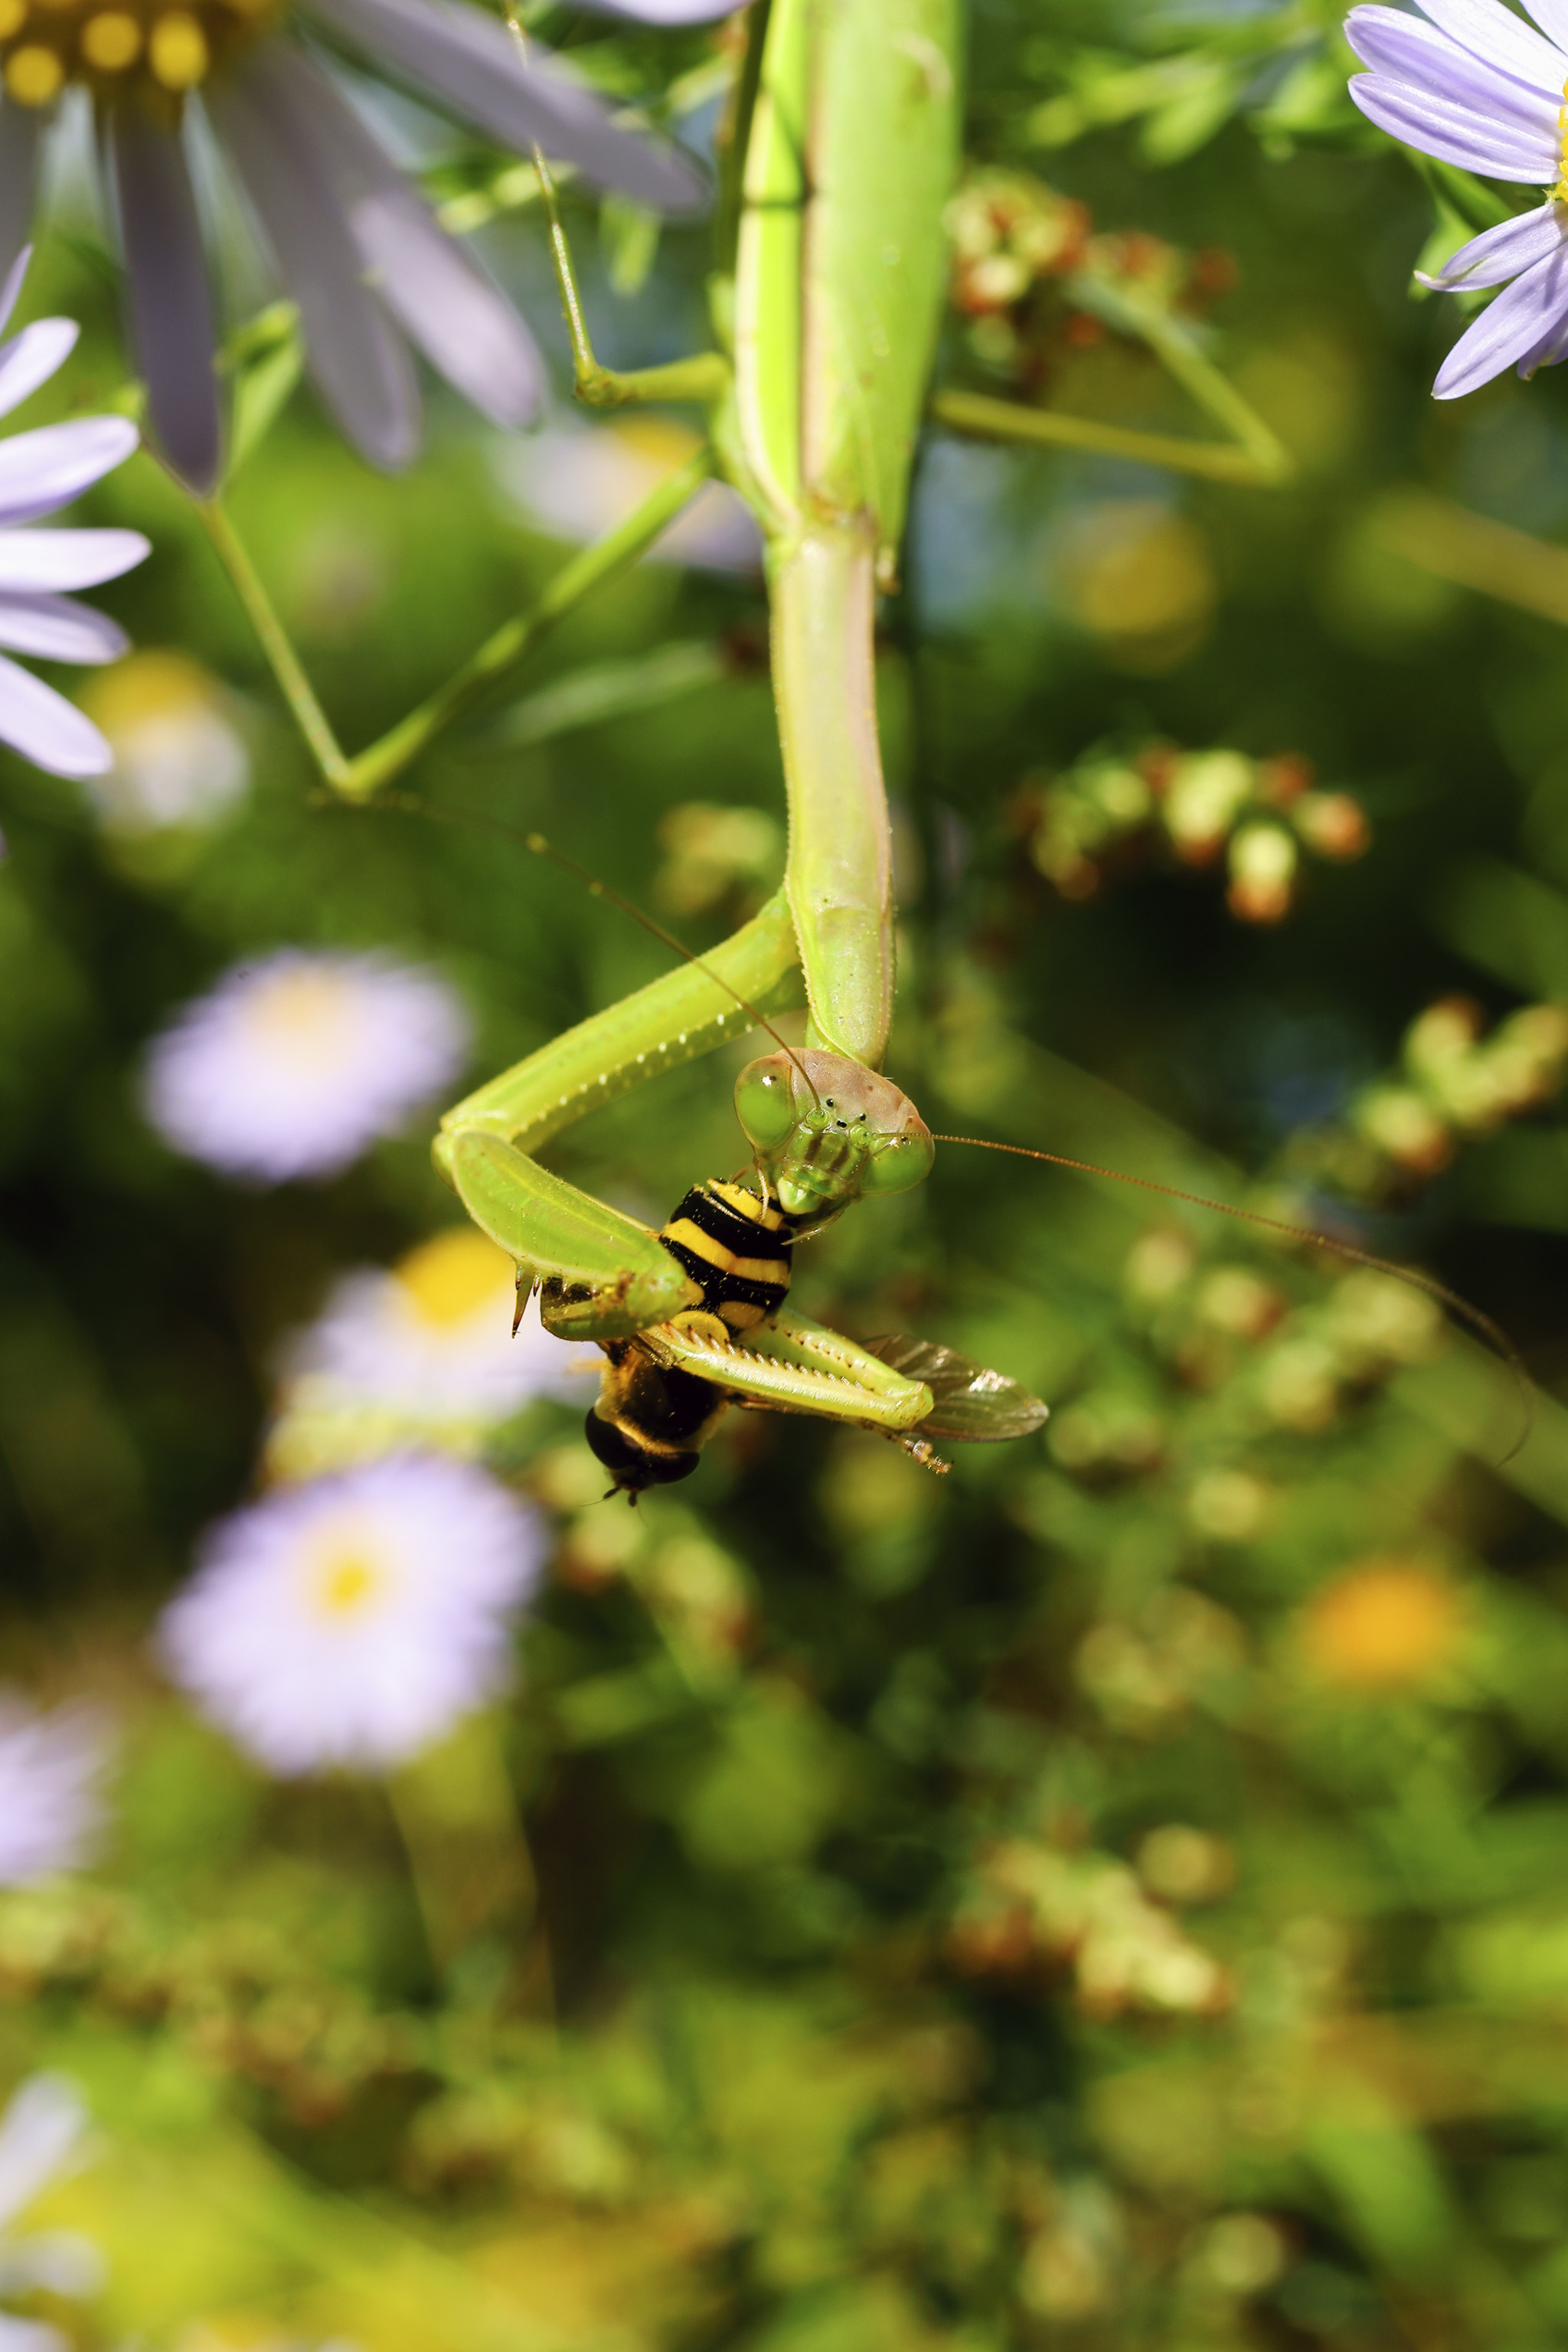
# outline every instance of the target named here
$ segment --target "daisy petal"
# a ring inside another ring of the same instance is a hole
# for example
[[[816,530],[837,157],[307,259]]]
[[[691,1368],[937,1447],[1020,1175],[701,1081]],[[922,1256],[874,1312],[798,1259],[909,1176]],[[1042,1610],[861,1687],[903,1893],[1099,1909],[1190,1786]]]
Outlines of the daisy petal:
[[[1516,278],[1468,328],[1446,359],[1434,385],[1435,396],[1449,400],[1479,388],[1555,334],[1568,320],[1568,246],[1560,248]]]
[[[498,423],[518,427],[536,414],[542,387],[541,362],[523,323],[458,246],[447,236],[337,89],[313,64],[291,49],[275,44],[251,70],[266,76],[267,101],[276,121],[288,123],[291,139],[310,157],[314,177],[332,190],[371,281],[405,331],[467,398]]]
[[[1556,47],[1568,53],[1568,0],[1524,0],[1525,10]]]
[[[0,526],[28,522],[57,509],[124,461],[137,446],[141,436],[129,418],[105,415],[79,419],[19,434],[0,443]]]
[[[21,284],[17,263],[24,273],[30,250],[29,236],[36,203],[41,123],[40,110],[17,106],[9,98],[0,94],[0,273],[5,280],[5,294],[0,299],[0,329],[8,318]]]
[[[0,416],[8,414],[53,375],[74,347],[80,331],[75,321],[65,318],[51,318],[30,324],[0,351]]]
[[[614,124],[604,100],[537,50],[525,62],[507,28],[466,0],[315,0],[316,11],[326,24],[378,61],[401,70],[419,91],[433,92],[474,126],[526,155],[536,142],[550,155],[570,160],[594,183],[613,187],[654,208],[677,215],[702,209],[707,194],[696,169],[686,158]]]
[[[1378,5],[1354,9],[1346,25],[1347,38],[1362,61],[1389,79],[1446,105],[1474,109],[1476,112],[1531,142],[1539,137],[1554,156],[1559,143],[1557,119],[1562,101],[1561,89],[1547,91],[1525,85],[1457,47],[1445,34],[1414,18]]]
[[[1560,321],[1515,363],[1521,379],[1528,382],[1542,366],[1558,364],[1568,352],[1568,319]]]
[[[41,2073],[21,2084],[0,2121],[0,2225],[12,2221],[67,2168],[86,2133],[88,2117],[80,2096],[72,2084],[58,2076]],[[0,1735],[23,1769],[14,1768],[18,1791],[25,1788],[23,1759],[36,1767],[32,1778],[42,1782],[36,1765],[47,1759],[52,1727],[66,1728],[67,1717],[24,1717],[8,1699],[0,1714]],[[61,1760],[69,1756],[68,1740]]]
[[[151,552],[150,542],[138,531],[116,529],[0,531],[0,591],[72,590],[99,584],[124,573]]]
[[[710,22],[734,13],[735,0],[581,0],[581,4],[596,14],[662,27],[674,27]]]
[[[1420,282],[1436,291],[1479,289],[1504,283],[1549,256],[1568,235],[1568,224],[1557,205],[1551,202],[1481,233],[1455,253],[1437,274],[1416,273]]]
[[[1550,40],[1531,30],[1510,9],[1499,5],[1499,0],[1418,0],[1424,15],[1463,48],[1533,87],[1542,89],[1560,103],[1564,79],[1568,77],[1568,57]]]
[[[339,204],[287,109],[276,101],[281,69],[277,44],[259,47],[226,89],[209,95],[208,110],[240,173],[279,277],[299,305],[312,377],[345,433],[372,464],[395,471],[409,463],[419,446],[419,394],[406,351],[382,307],[364,283],[363,267]]]
[[[119,625],[106,615],[63,596],[37,594],[21,596],[0,594],[0,646],[36,657],[84,665],[97,665],[119,658],[130,649],[130,641]]]
[[[1503,129],[1468,109],[1445,104],[1377,74],[1364,74],[1351,79],[1348,94],[1364,115],[1390,135],[1422,152],[1497,179],[1536,184],[1552,181],[1558,169],[1555,148],[1548,154],[1544,142],[1531,141]]]
[[[135,106],[112,110],[109,131],[122,240],[127,258],[132,338],[157,438],[173,470],[198,497],[216,488],[221,467],[221,426],[214,366],[214,321],[199,221],[178,132],[162,129]]]
[[[0,289],[0,331],[7,324],[18,299],[31,258],[32,247],[30,244],[22,247],[10,263]]]
[[[21,667],[0,655],[0,739],[44,771],[74,779],[104,773],[112,766],[112,754],[105,738],[88,718],[52,688]]]

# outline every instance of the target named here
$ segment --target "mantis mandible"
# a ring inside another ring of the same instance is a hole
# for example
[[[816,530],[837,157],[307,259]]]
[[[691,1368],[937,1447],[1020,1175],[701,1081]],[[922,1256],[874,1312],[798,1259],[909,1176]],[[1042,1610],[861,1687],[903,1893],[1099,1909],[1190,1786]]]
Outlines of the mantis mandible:
[[[642,552],[711,470],[721,470],[752,508],[765,538],[773,682],[791,824],[784,888],[731,940],[577,1026],[461,1102],[443,1118],[435,1158],[471,1216],[519,1265],[520,1297],[538,1284],[548,1328],[599,1343],[608,1360],[589,1439],[627,1493],[687,1474],[728,1403],[806,1412],[879,1429],[935,1466],[931,1436],[1005,1437],[1038,1426],[1047,1409],[1010,1381],[933,1347],[898,1339],[868,1350],[786,1308],[791,1244],[858,1202],[917,1185],[932,1165],[934,1139],[910,1099],[882,1073],[895,985],[889,824],[875,718],[873,626],[878,589],[894,584],[913,451],[928,411],[959,431],[1113,450],[1233,481],[1277,481],[1289,469],[1271,435],[1204,361],[1150,340],[1236,437],[1233,446],[1178,441],[929,387],[948,268],[943,221],[960,156],[961,0],[753,0],[729,126],[710,303],[717,351],[631,374],[603,368],[593,352],[544,159],[537,155],[581,400],[596,406],[679,401],[707,409],[710,446],[607,539],[566,567],[532,616],[506,625],[440,692],[354,759],[343,755],[221,507],[203,514],[329,785],[347,799],[366,802],[570,605]],[[537,1150],[599,1103],[805,1003],[805,1042],[748,1064],[734,1092],[758,1186],[699,1186],[661,1234],[580,1192],[538,1164]]]

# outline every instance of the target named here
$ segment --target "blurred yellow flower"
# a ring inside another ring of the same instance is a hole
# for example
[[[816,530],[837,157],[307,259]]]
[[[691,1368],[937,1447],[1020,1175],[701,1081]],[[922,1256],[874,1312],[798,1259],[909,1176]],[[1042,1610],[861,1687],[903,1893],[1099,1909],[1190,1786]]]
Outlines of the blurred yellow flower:
[[[1205,637],[1218,601],[1218,585],[1206,542],[1194,521],[1153,501],[1105,502],[1084,509],[1068,533],[1060,556],[1060,581],[1071,615],[1121,667],[1152,675],[1175,667]]]
[[[1324,1679],[1351,1688],[1393,1690],[1418,1683],[1453,1659],[1464,1631],[1464,1608],[1458,1592],[1440,1572],[1417,1561],[1373,1559],[1337,1579],[1314,1597],[1300,1620],[1302,1645],[1310,1664]]]

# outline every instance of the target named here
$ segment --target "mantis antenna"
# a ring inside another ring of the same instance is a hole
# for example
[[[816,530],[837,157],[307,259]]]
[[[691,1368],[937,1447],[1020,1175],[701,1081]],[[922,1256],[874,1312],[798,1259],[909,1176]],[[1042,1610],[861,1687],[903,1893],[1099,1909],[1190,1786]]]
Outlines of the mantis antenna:
[[[968,1146],[1026,1159],[1121,1182],[1231,1217],[1294,1240],[1323,1248],[1347,1260],[1389,1275],[1429,1295],[1483,1337],[1509,1369],[1518,1390],[1522,1415],[1521,1431],[1499,1462],[1500,1467],[1514,1458],[1527,1442],[1535,1423],[1531,1381],[1519,1351],[1500,1325],[1483,1310],[1434,1277],[1318,1231],[1159,1181],[1063,1155],[996,1140],[932,1132],[932,1142]]]
[[[706,961],[634,902],[549,842],[542,834],[519,828],[480,811],[441,807],[404,793],[383,792],[376,804],[437,822],[487,832],[517,844],[579,881],[591,896],[604,899],[635,921],[669,950],[709,978],[770,1036],[795,1067],[820,1108],[821,1097],[799,1056],[766,1017]]]
[[[1530,1379],[1519,1351],[1494,1318],[1436,1278],[1316,1230],[1144,1177],[1039,1149],[980,1138],[934,1133],[933,1142],[966,1146],[1026,1159],[1116,1181],[1238,1220],[1300,1243],[1320,1247],[1350,1262],[1388,1275],[1429,1296],[1479,1334],[1506,1365],[1518,1391],[1521,1414],[1521,1432],[1498,1463],[1501,1468],[1520,1453],[1533,1430],[1535,1415]],[[639,906],[536,832],[526,831],[481,811],[442,807],[405,793],[387,791],[373,805],[440,823],[487,832],[517,844],[572,877],[592,895],[616,907],[676,955],[713,980],[786,1054],[819,1105],[821,1097],[799,1056],[762,1013],[697,954]]]

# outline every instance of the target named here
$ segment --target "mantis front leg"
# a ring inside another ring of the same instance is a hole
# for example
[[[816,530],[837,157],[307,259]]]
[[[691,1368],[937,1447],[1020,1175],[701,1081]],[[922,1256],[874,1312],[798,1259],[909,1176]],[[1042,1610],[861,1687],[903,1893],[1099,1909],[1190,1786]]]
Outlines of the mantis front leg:
[[[699,1302],[700,1295],[651,1230],[582,1193],[534,1162],[532,1152],[600,1104],[752,1028],[755,1017],[801,1003],[802,992],[794,929],[781,893],[750,923],[702,961],[686,964],[574,1028],[468,1097],[445,1116],[434,1150],[437,1166],[454,1185],[472,1218],[520,1266],[520,1279],[550,1281],[553,1304],[546,1318],[558,1334],[596,1339],[627,1337]]]

